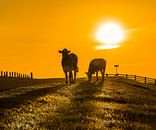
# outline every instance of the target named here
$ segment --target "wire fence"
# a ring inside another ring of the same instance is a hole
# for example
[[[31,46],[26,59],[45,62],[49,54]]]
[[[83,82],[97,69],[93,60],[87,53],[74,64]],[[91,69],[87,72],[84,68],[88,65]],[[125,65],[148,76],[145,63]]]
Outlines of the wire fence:
[[[156,79],[152,78],[145,77],[141,76],[134,75],[122,74],[106,74],[106,77],[120,77],[133,80],[138,82],[147,84],[156,85]]]
[[[15,79],[19,78],[17,79],[21,78],[24,79],[29,78],[33,79],[33,73],[32,72],[29,74],[24,74],[16,72],[0,71],[0,79],[15,78],[13,79],[17,78]]]

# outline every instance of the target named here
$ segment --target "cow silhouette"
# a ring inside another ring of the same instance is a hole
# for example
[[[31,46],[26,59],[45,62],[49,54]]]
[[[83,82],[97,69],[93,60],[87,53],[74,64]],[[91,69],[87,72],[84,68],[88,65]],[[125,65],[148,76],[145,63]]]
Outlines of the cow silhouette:
[[[76,81],[76,72],[78,72],[78,68],[77,66],[78,62],[78,58],[76,54],[72,53],[69,53],[72,51],[70,51],[65,48],[66,49],[61,50],[63,51],[60,50],[57,52],[62,53],[62,67],[65,74],[66,82],[67,85],[68,83],[68,78],[69,76],[69,81],[70,83],[74,83],[75,85]],[[72,71],[74,71],[74,77],[73,79],[73,75]]]
[[[100,58],[99,59],[95,59],[91,60],[91,63],[90,61],[88,72],[86,72],[86,73],[88,77],[88,79],[91,83],[92,78],[92,74],[95,74],[96,72],[96,79],[98,82],[98,72],[100,71],[102,75],[102,81],[104,81],[104,77],[106,66],[106,61],[104,59]]]

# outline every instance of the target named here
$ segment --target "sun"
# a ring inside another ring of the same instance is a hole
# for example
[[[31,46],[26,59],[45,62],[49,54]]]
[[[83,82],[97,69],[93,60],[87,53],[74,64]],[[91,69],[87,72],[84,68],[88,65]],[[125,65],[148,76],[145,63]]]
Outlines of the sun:
[[[125,37],[124,29],[123,29],[121,25],[120,27],[120,24],[113,22],[106,22],[108,23],[104,23],[100,25],[95,34],[95,39],[99,42],[103,43],[102,44],[101,46],[97,46],[96,49],[109,49],[121,47],[120,46],[121,41],[123,41]]]

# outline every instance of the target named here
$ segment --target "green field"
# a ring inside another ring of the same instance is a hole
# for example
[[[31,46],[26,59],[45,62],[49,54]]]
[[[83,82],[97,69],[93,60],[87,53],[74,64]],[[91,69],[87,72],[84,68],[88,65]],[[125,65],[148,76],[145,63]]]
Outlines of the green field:
[[[156,129],[156,86],[152,86],[140,84],[122,79],[116,78],[107,78],[103,85],[101,82],[89,84],[85,78],[80,78],[82,79],[78,79],[77,84],[67,85],[64,84],[64,79],[51,79],[50,82],[42,84],[38,84],[30,86],[25,86],[9,89],[5,91],[0,92],[0,129],[6,129],[10,130],[17,129],[29,129],[27,130],[35,129],[39,129],[44,130],[48,129],[53,130],[90,130],[121,129]]]

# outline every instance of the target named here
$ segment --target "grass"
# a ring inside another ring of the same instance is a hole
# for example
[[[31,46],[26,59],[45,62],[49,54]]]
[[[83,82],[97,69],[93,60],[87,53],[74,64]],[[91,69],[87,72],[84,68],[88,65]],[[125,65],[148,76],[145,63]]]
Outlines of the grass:
[[[12,89],[20,87],[35,85],[36,85],[40,84],[39,85],[47,83],[55,82],[59,82],[63,79],[59,78],[45,79],[38,79],[22,78],[12,78],[4,77],[0,77],[0,92],[6,91]]]
[[[89,130],[118,129],[156,129],[156,90],[155,86],[149,86],[148,89],[144,89],[144,87],[138,86],[134,84],[126,82],[124,80],[113,78],[109,78],[105,80],[104,84],[100,83],[92,84],[88,83],[85,79],[78,79],[77,85],[65,85],[63,80],[58,81],[52,80],[51,83],[46,84],[22,87],[5,91],[0,93],[0,129],[36,129],[69,130]]]

